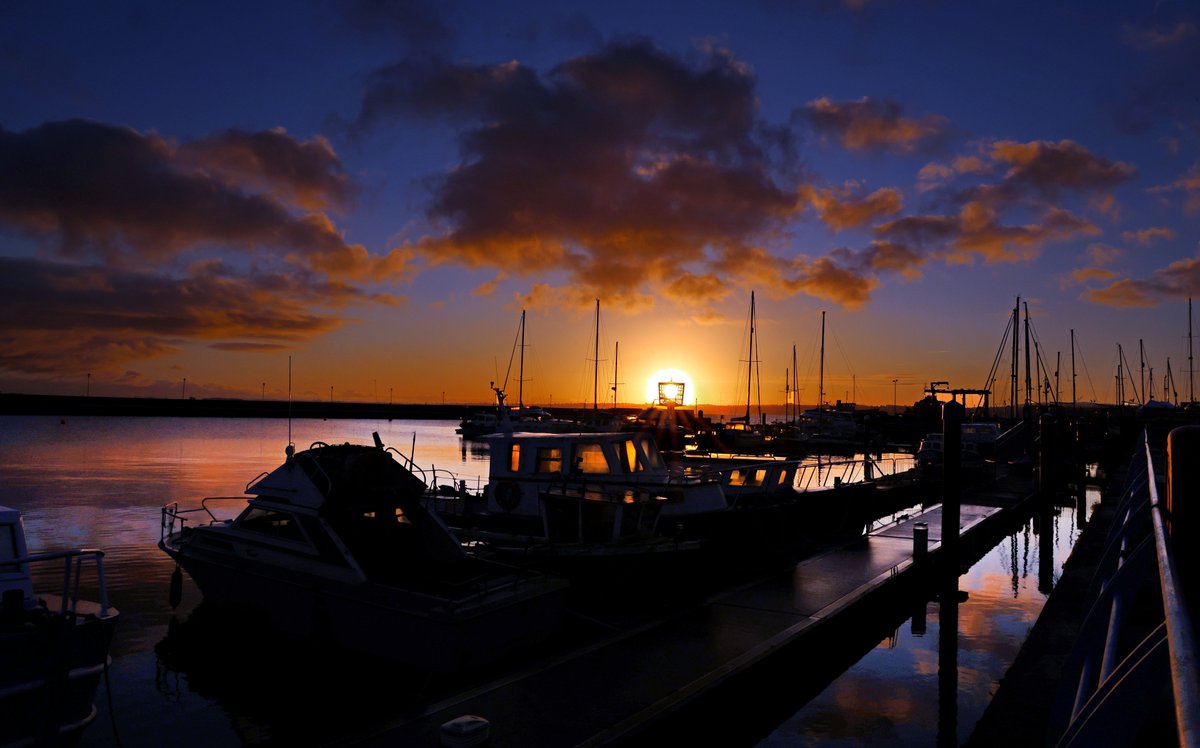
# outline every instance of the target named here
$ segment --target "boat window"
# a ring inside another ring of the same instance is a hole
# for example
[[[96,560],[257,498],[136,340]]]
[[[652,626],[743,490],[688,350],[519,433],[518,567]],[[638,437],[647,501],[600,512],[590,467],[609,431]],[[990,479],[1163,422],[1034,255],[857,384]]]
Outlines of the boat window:
[[[645,459],[645,464],[648,469],[655,469],[662,468],[663,464],[660,454],[652,441],[647,439],[639,440],[641,453]]]
[[[727,483],[730,486],[741,486],[745,484],[746,478],[746,473],[740,469],[735,469],[728,474]]]
[[[536,473],[560,473],[562,469],[562,452],[561,448],[555,447],[538,447],[537,454]]]
[[[645,464],[638,452],[636,445],[632,439],[623,441],[624,449],[618,449],[619,454],[621,455],[622,465],[626,472],[640,472],[645,470]]]
[[[578,472],[594,474],[606,474],[610,472],[610,468],[604,454],[601,443],[582,443],[575,446],[574,455],[574,464]]]
[[[5,561],[10,561],[18,557],[18,552],[16,540],[16,536],[13,525],[2,525],[0,528],[0,562]],[[15,564],[8,564],[0,563],[0,572],[7,573],[14,573],[19,571],[19,567]]]
[[[305,542],[305,538],[298,524],[290,514],[273,510],[255,507],[250,509],[237,520],[236,526],[241,529],[264,534],[277,538],[301,542]]]
[[[510,472],[518,472],[520,467],[520,443],[515,443],[511,445],[509,468]]]

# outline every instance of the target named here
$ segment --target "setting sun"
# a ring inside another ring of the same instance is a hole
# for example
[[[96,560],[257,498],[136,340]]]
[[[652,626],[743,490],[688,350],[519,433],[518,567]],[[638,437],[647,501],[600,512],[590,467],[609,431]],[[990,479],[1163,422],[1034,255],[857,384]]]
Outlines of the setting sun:
[[[669,383],[663,389],[662,393],[664,397],[674,399],[678,397],[678,388],[682,387],[683,405],[696,405],[696,393],[693,381],[687,373],[677,369],[664,369],[656,372],[647,380],[646,391],[646,401],[657,404],[659,400],[659,383]]]

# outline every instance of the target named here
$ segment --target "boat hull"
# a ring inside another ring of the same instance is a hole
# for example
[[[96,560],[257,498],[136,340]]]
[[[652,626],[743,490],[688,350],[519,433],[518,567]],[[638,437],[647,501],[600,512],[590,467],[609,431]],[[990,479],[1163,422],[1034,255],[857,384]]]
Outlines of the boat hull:
[[[547,577],[491,580],[490,585],[473,585],[457,597],[366,582],[354,584],[339,578],[314,576],[311,569],[292,569],[236,557],[181,550],[178,539],[167,538],[159,547],[174,558],[195,582],[207,602],[216,606],[251,611],[273,629],[309,638],[318,643],[382,658],[433,672],[452,673],[484,666],[516,650],[546,639],[561,625],[566,587],[562,581]]]

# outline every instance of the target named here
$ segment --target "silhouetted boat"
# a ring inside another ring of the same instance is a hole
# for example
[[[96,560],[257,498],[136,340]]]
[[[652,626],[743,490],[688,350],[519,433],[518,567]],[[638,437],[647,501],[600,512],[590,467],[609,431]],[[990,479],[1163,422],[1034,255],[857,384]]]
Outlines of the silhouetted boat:
[[[3,602],[0,608],[0,746],[69,746],[78,742],[81,731],[96,717],[94,698],[98,683],[110,663],[109,650],[119,613],[108,605],[101,550],[84,549],[29,554],[21,516],[15,509],[0,506],[0,588]],[[98,602],[79,600],[78,593],[83,561],[95,563]],[[32,567],[54,568],[55,578],[63,582],[59,596],[35,591]]]
[[[426,485],[384,449],[376,434],[375,446],[315,444],[298,453],[289,445],[285,464],[247,485],[244,509],[234,520],[219,521],[208,505],[222,499],[205,499],[199,508],[186,510],[173,503],[163,508],[160,548],[177,561],[195,581],[209,603],[255,611],[277,628],[354,650],[438,672],[452,672],[483,665],[552,634],[562,620],[566,581],[509,567],[469,555],[440,519],[421,506]],[[190,524],[196,516],[204,524]]]

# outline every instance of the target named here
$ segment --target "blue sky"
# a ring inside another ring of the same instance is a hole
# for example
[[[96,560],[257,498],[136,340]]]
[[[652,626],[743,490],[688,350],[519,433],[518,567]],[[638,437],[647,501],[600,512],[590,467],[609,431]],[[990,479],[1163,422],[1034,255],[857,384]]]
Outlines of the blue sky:
[[[601,299],[602,382],[612,382],[612,350],[620,342],[620,400],[640,403],[652,372],[671,367],[689,372],[702,402],[735,402],[744,395],[748,296],[756,293],[763,400],[779,401],[795,345],[804,403],[816,400],[814,345],[826,310],[832,344],[826,364],[830,397],[878,403],[916,400],[929,380],[982,387],[1017,295],[1027,300],[1046,360],[1069,359],[1071,329],[1080,345],[1080,399],[1111,400],[1119,343],[1136,370],[1144,347],[1161,398],[1168,357],[1180,396],[1187,397],[1187,303],[1197,284],[1200,205],[1200,19],[1189,3],[958,3],[855,0],[790,3],[430,3],[361,0],[302,3],[5,3],[0,19],[0,305],[0,390],[114,394],[175,395],[184,377],[196,396],[283,396],[291,357],[297,396],[467,402],[487,401],[489,381],[504,378],[521,309],[528,309],[525,399],[547,403],[591,399],[594,300]]]

